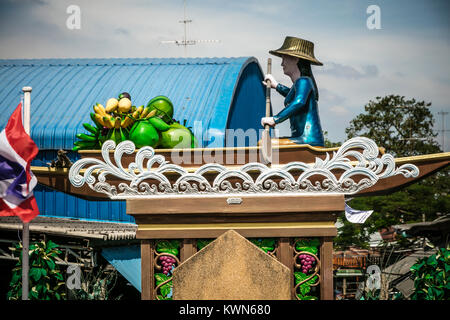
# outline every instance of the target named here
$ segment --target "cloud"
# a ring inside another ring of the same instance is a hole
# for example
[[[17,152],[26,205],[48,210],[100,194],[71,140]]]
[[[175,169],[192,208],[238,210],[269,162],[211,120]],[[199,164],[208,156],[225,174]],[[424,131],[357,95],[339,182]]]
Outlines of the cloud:
[[[349,114],[350,112],[346,107],[338,105],[328,108],[330,109],[328,110],[335,114],[340,116]]]
[[[379,74],[378,67],[374,65],[369,65],[363,66],[361,71],[351,66],[341,64],[332,62],[324,62],[324,69],[318,69],[315,73],[328,75],[333,76],[339,78],[353,79],[357,79],[377,77]]]

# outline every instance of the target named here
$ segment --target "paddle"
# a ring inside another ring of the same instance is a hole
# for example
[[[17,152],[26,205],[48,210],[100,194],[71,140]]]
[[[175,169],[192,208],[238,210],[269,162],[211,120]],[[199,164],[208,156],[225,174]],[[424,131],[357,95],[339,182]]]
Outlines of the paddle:
[[[264,127],[264,130],[262,134],[262,157],[264,162],[270,164],[272,161],[272,147],[270,133],[270,127],[267,123]],[[270,95],[271,85],[270,80],[266,80],[266,117],[270,117]],[[271,58],[268,58],[267,67],[267,73],[271,75]]]

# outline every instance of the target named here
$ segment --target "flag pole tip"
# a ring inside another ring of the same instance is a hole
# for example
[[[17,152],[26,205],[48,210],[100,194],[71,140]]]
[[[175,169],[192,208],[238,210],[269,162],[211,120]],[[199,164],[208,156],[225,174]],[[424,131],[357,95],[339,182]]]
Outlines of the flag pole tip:
[[[25,92],[31,92],[32,91],[32,87],[26,86],[22,88],[22,91]]]

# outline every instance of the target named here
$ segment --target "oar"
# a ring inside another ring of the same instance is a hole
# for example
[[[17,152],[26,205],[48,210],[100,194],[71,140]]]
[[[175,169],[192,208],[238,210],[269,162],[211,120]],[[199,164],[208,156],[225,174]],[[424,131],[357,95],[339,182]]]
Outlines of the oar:
[[[264,130],[262,134],[262,157],[264,162],[268,164],[272,163],[272,147],[270,133],[270,127],[267,123],[264,127]],[[270,80],[266,80],[266,117],[270,117],[270,96],[271,84]],[[271,75],[271,58],[268,58],[267,67],[267,73]]]

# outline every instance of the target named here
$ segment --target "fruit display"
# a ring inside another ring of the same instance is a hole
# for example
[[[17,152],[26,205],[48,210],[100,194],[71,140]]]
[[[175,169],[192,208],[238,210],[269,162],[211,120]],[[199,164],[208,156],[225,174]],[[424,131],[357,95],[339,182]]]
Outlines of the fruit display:
[[[191,130],[173,119],[174,109],[173,105],[169,98],[164,96],[156,96],[149,101],[146,106],[142,105],[138,107],[133,106],[130,94],[126,92],[122,92],[115,98],[109,98],[104,106],[97,102],[93,107],[93,111],[90,115],[93,125],[89,123],[83,123],[83,126],[89,133],[79,133],[75,136],[80,140],[74,142],[73,151],[88,149],[100,149],[103,143],[108,140],[113,140],[117,144],[125,140],[132,140],[138,149],[147,146],[165,148],[193,148],[199,146]]]

